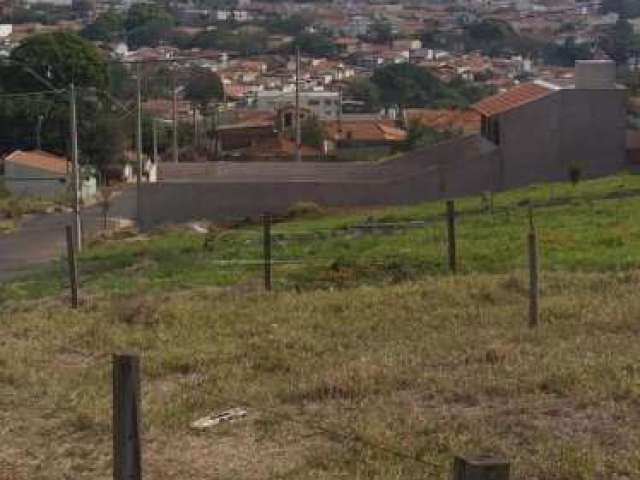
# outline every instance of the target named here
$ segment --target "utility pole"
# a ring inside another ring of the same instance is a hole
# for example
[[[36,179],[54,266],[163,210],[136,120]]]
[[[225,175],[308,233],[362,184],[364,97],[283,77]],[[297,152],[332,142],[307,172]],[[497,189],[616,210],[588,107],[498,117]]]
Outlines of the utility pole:
[[[198,146],[199,142],[198,141],[198,129],[197,110],[194,104],[192,113],[193,115],[193,142],[194,146]]]
[[[41,151],[41,133],[42,123],[44,118],[43,115],[39,115],[38,117],[36,131],[36,148]]]
[[[342,132],[342,102],[343,94],[342,85],[341,83],[338,87],[338,107],[337,112],[338,128],[338,132],[341,136]]]
[[[152,126],[153,148],[153,163],[157,165],[158,161],[158,138],[157,123],[157,119],[154,117],[152,120]]]
[[[173,140],[173,163],[179,163],[178,144],[178,126],[177,103],[177,91],[175,77],[175,72],[172,77],[173,95]]]
[[[296,161],[299,162],[301,161],[301,136],[300,113],[300,52],[299,48],[296,48],[296,58],[295,77],[296,81],[295,88],[295,130],[296,152]]]
[[[138,167],[136,180],[137,190],[137,210],[136,215],[138,226],[142,227],[142,177],[143,166],[142,151],[142,118],[141,95],[141,72],[140,65],[138,62],[137,67],[137,114],[136,137],[136,154]]]
[[[82,248],[82,231],[80,205],[81,194],[80,189],[80,170],[78,156],[78,141],[77,126],[76,103],[76,93],[74,83],[70,84],[70,111],[71,147],[73,186],[73,201],[74,223],[75,247],[77,252],[81,252]]]

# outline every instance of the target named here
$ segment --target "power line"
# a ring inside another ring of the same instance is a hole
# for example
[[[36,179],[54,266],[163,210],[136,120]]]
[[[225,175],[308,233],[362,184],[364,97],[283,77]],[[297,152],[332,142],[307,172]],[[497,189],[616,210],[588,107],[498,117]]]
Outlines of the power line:
[[[7,98],[14,98],[29,97],[53,94],[58,95],[56,94],[64,93],[67,89],[59,89],[55,90],[45,90],[32,92],[16,93],[0,94],[0,99]]]

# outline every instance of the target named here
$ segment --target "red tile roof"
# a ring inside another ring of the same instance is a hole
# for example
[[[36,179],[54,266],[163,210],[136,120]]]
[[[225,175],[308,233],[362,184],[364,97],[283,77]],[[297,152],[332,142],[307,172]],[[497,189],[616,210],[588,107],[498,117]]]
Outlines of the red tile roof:
[[[503,113],[531,102],[535,101],[548,95],[554,91],[536,83],[526,83],[517,86],[503,93],[486,98],[475,104],[471,108],[486,116],[491,116]]]
[[[67,171],[67,162],[66,158],[62,157],[46,152],[38,150],[26,151],[16,150],[5,158],[5,162],[11,162],[36,169],[45,171],[56,174],[66,175]]]
[[[264,157],[283,156],[293,158],[296,152],[296,146],[295,142],[281,136],[277,136],[265,139],[261,141],[253,146],[246,149],[245,154],[252,157]],[[307,145],[302,144],[300,150],[302,156],[321,156],[322,152],[318,149]]]
[[[440,110],[426,109],[407,109],[405,112],[407,123],[417,121],[436,130],[442,131],[449,130],[461,130],[466,133],[474,133],[480,131],[481,123],[481,115],[477,111],[471,110],[448,110],[444,109]]]
[[[396,127],[393,121],[377,120],[345,120],[340,122],[336,121],[331,121],[325,122],[325,127],[328,137],[335,141],[345,139],[356,141],[376,141],[399,142],[405,140],[406,136],[406,132]]]

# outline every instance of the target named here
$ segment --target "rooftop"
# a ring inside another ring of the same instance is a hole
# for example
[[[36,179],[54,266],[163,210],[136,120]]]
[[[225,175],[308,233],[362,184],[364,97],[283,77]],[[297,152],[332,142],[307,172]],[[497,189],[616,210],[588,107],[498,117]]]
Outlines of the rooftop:
[[[25,151],[17,150],[5,157],[5,162],[12,162],[21,165],[49,172],[55,174],[66,175],[68,170],[67,159],[44,151],[39,150]]]
[[[544,98],[555,90],[549,85],[544,85],[540,83],[531,82],[516,86],[505,92],[483,99],[470,107],[485,116],[491,116],[501,114],[526,104]]]
[[[394,122],[387,120],[364,120],[344,121],[326,121],[325,126],[328,137],[335,141],[345,139],[356,141],[376,141],[397,142],[405,140],[406,136],[406,132],[399,128],[395,127]]]

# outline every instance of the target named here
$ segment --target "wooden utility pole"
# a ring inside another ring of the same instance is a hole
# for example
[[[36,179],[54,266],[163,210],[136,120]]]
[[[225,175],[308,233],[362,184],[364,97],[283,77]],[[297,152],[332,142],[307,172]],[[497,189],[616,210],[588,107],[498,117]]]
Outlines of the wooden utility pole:
[[[271,239],[271,214],[266,212],[263,216],[263,245],[264,267],[264,283],[266,291],[271,291],[272,285],[272,274],[271,251],[272,244]]]
[[[199,144],[198,139],[198,129],[197,110],[194,104],[192,113],[193,119],[193,145],[196,146]]]
[[[78,307],[78,278],[77,263],[74,245],[73,234],[73,229],[69,224],[65,228],[66,234],[67,256],[68,263],[71,298],[71,305],[74,310]]]
[[[154,117],[152,120],[152,131],[153,153],[153,163],[157,165],[158,161],[158,136],[157,123],[157,119]]]
[[[113,362],[113,480],[141,480],[141,452],[140,437],[141,425],[140,364],[138,356],[132,355],[113,355]]]
[[[301,161],[301,142],[300,107],[300,51],[298,47],[296,49],[295,86],[295,131],[296,153],[296,161],[299,162]]]
[[[449,268],[451,272],[455,274],[457,270],[456,238],[455,217],[455,206],[453,200],[448,200],[446,203],[447,224],[448,238],[448,252]]]
[[[177,101],[177,90],[175,76],[175,72],[172,77],[172,82],[173,98],[172,107],[173,129],[172,144],[173,160],[174,164],[179,162],[178,141],[178,124]]]
[[[529,287],[529,326],[535,328],[539,323],[539,258],[537,234],[533,220],[533,211],[531,205],[529,208],[529,222],[528,245],[529,269],[530,284]]]
[[[73,182],[73,202],[74,224],[74,232],[75,248],[78,253],[82,250],[82,231],[80,206],[81,198],[80,169],[79,165],[78,152],[77,114],[76,109],[76,91],[73,82],[70,86],[70,119],[71,141],[71,154]]]
[[[137,167],[136,185],[137,189],[136,202],[136,215],[138,227],[142,227],[142,179],[143,169],[142,146],[142,118],[141,95],[141,72],[140,65],[138,62],[137,67],[137,111],[136,134],[136,154],[138,169]]]

